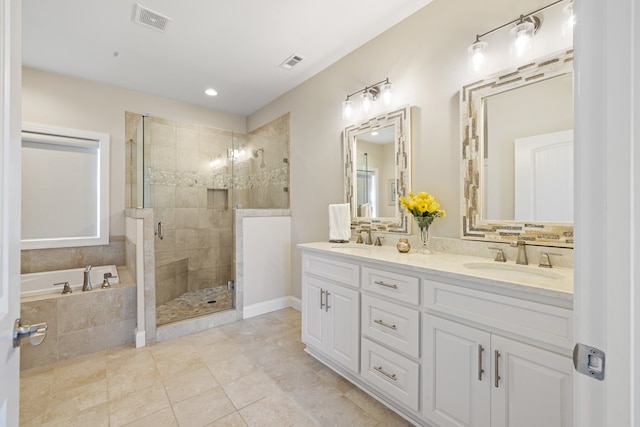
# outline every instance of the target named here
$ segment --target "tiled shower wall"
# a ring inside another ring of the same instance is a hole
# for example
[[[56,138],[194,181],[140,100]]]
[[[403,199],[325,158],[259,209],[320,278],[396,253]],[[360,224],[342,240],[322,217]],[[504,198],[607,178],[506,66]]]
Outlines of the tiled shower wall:
[[[157,267],[181,265],[188,260],[188,275],[162,274],[156,278],[156,291],[162,296],[164,287],[172,288],[176,279],[186,279],[186,290],[190,291],[224,285],[232,276],[232,213],[228,187],[231,181],[231,162],[224,162],[214,169],[211,165],[211,160],[217,158],[226,159],[227,148],[231,147],[232,132],[151,117],[145,120],[145,138],[144,153],[145,159],[144,200],[145,206],[153,207],[156,224],[162,221],[164,228],[164,239],[155,238],[155,259]]]
[[[289,112],[279,118],[274,120],[244,136],[242,141],[238,141],[234,146],[244,145],[246,153],[245,157],[236,162],[234,178],[235,205],[240,205],[246,209],[289,209],[289,205]]]

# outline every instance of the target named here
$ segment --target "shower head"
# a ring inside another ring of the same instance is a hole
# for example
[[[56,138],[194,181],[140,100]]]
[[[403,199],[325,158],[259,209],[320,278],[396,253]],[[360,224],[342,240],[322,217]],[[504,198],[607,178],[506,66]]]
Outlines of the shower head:
[[[264,168],[266,166],[264,160],[264,148],[260,148],[260,149],[255,150],[254,149],[252,153],[254,158],[258,158],[259,154],[261,154],[261,161],[260,168]]]

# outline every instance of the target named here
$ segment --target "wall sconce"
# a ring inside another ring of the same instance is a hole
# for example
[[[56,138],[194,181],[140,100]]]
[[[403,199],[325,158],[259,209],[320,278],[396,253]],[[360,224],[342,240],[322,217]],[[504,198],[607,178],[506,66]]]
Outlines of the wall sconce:
[[[354,106],[354,102],[350,99],[356,95],[361,94],[362,101],[361,102],[361,107],[364,113],[368,113],[371,108],[374,101],[376,101],[380,96],[385,105],[390,105],[392,98],[392,84],[390,83],[388,77],[386,79],[369,86],[367,86],[363,89],[348,95],[342,105],[342,117],[346,120],[352,117]]]
[[[484,37],[508,26],[513,26],[510,32],[512,40],[510,51],[513,54],[520,57],[530,52],[533,46],[533,38],[541,26],[541,20],[535,14],[543,11],[553,6],[567,0],[558,0],[541,8],[529,13],[521,15],[517,18],[482,34],[476,35],[476,40],[468,47],[468,57],[469,69],[474,72],[479,72],[483,70],[487,63],[487,56],[486,54],[488,46],[487,42],[480,40]],[[567,20],[573,20],[573,12],[572,1],[564,8],[569,10],[570,17]],[[563,24],[564,27],[569,24]]]

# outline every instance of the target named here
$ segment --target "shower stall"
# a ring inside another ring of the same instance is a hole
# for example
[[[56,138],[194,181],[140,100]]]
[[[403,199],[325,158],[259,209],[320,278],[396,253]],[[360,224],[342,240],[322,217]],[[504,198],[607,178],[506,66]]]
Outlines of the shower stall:
[[[126,117],[127,141],[127,162],[126,207],[140,207],[153,209],[155,235],[154,240],[156,325],[160,326],[183,320],[228,310],[235,309],[234,269],[234,244],[233,225],[235,208],[288,208],[288,114],[286,118],[286,133],[279,118],[264,136],[262,131],[247,134],[127,112]]]

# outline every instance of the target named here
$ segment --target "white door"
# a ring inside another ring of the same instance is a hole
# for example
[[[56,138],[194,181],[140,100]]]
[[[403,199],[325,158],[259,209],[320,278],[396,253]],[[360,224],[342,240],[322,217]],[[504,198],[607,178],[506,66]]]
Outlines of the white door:
[[[360,360],[359,353],[360,338],[359,317],[359,293],[355,290],[343,288],[344,287],[332,285],[326,289],[325,300],[326,308],[328,335],[327,345],[326,349],[329,355],[335,360],[356,373],[359,373],[359,364]]]
[[[572,427],[572,378],[573,366],[570,358],[493,334],[491,338],[492,352],[491,423],[492,427]]]
[[[302,321],[302,341],[307,344],[312,346],[318,349],[322,349],[324,345],[325,328],[323,323],[324,311],[324,291],[323,287],[324,283],[316,279],[304,276],[303,280],[302,295],[303,314]]]
[[[0,274],[0,426],[18,426],[19,403],[19,349],[13,349],[12,333],[15,319],[19,317],[20,249],[20,163],[21,91],[21,47],[19,43],[21,30],[20,0],[0,0],[0,99],[2,103],[0,111]]]
[[[491,385],[490,368],[490,334],[483,331],[430,315],[424,315],[423,328],[424,332],[423,347],[423,389],[424,415],[436,424],[443,427],[488,427],[490,423],[490,389]]]
[[[558,222],[573,222],[573,130],[569,130],[516,139],[514,147],[515,183],[515,220],[528,220]]]

